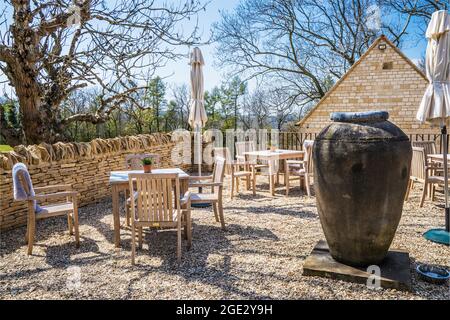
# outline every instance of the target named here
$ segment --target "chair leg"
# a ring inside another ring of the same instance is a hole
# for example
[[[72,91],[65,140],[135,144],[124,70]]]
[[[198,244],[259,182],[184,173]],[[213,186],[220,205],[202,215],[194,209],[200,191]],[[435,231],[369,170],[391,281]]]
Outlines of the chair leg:
[[[128,197],[129,199],[129,194],[130,194],[128,190],[125,193],[125,201],[126,219],[126,224],[129,228],[130,227],[131,213],[131,209],[128,203],[127,202]]]
[[[182,242],[181,235],[181,225],[179,224],[177,228],[177,258],[178,262],[181,262],[181,240]]]
[[[219,222],[218,209],[218,205],[215,201],[214,203],[212,203],[214,214],[216,222]]]
[[[253,195],[256,195],[256,169],[253,165],[252,168],[252,179],[253,191]]]
[[[132,265],[135,265],[135,260],[136,244],[136,240],[135,227],[133,223],[132,224],[131,236],[132,240],[131,255],[131,261]]]
[[[187,246],[187,247],[189,251],[192,245],[192,223],[190,211],[189,209],[186,214],[186,222]]]
[[[68,213],[67,216],[68,227],[69,231],[69,235],[72,236],[73,234],[73,224],[72,217],[70,213]]]
[[[409,198],[409,196],[412,186],[412,181],[413,180],[409,179],[407,188],[405,196],[405,200],[406,202]]]
[[[239,195],[240,189],[240,181],[239,177],[236,177],[236,191]]]
[[[307,196],[309,197],[311,196],[310,187],[309,178],[308,174],[305,174],[305,181]]]
[[[138,230],[138,241],[139,249],[142,249],[143,243],[143,227],[139,227]]]
[[[254,174],[253,174],[247,178],[252,180],[252,194],[255,195],[256,195],[256,178]]]
[[[432,199],[433,196],[433,188],[434,184],[429,184],[429,196],[432,201],[433,197]]]
[[[25,243],[28,244],[29,238],[29,231],[30,225],[29,221],[27,221],[27,225],[25,237]]]
[[[429,183],[425,182],[423,188],[422,196],[421,199],[420,203],[420,207],[423,207],[424,201],[427,194],[427,190],[428,184]]]
[[[35,233],[36,227],[36,222],[34,208],[34,204],[30,204],[28,210],[28,223],[29,227],[28,238],[28,250],[27,254],[31,256],[33,248]]]
[[[221,198],[219,198],[218,204],[218,208],[220,219],[222,229],[224,230],[226,229],[224,219],[223,206]]]
[[[79,224],[79,220],[78,203],[76,199],[73,199],[73,204],[74,208],[73,213],[73,225],[75,232],[76,249],[77,248],[79,248],[80,244]]]
[[[126,223],[127,227],[130,227],[130,211],[131,211],[128,204],[126,204]]]
[[[431,200],[434,201],[435,201],[435,197],[436,185],[434,184],[432,184],[431,195]]]
[[[250,181],[251,177],[249,174],[246,178],[246,190],[249,191],[250,189],[250,185],[251,185]]]
[[[285,185],[286,191],[285,193],[287,197],[289,194],[290,185],[289,176],[289,167],[287,162],[285,160],[285,177],[284,175],[285,181]]]
[[[230,195],[230,199],[233,199],[234,195],[234,188],[235,180],[233,176],[231,176],[231,186]]]

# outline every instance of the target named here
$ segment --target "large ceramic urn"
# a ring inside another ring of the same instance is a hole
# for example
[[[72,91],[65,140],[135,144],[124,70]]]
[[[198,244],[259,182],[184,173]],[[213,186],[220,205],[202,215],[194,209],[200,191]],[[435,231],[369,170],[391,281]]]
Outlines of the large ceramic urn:
[[[339,262],[354,266],[366,266],[380,263],[386,256],[401,218],[404,199],[409,178],[412,149],[409,139],[401,129],[388,121],[389,113],[382,111],[361,113],[335,113],[331,115],[332,123],[323,129],[315,140],[313,152],[315,185],[318,211],[323,229],[332,257]]]

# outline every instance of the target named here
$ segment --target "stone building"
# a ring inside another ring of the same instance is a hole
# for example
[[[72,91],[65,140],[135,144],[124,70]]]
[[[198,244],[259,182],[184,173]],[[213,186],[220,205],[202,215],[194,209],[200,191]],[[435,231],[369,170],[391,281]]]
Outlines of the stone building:
[[[416,119],[416,113],[428,83],[427,79],[424,73],[393,44],[384,36],[380,36],[349,70],[308,113],[298,124],[300,132],[309,133],[318,133],[326,125],[330,123],[330,112],[357,112],[375,110],[384,110],[389,112],[391,121],[397,125],[408,134],[425,133],[438,133],[438,129],[426,125],[421,125]]]

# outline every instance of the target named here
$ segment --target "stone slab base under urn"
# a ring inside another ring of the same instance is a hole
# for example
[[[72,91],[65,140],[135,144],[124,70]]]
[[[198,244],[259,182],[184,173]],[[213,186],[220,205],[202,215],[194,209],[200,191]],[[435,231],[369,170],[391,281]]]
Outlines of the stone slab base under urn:
[[[375,286],[374,273],[374,269],[369,269],[366,267],[353,267],[339,262],[333,259],[330,253],[326,241],[320,240],[306,260],[303,269],[303,275],[308,276],[314,276],[325,277],[333,279],[346,281]],[[409,291],[411,291],[411,277],[410,260],[408,252],[400,250],[392,249],[388,251],[384,260],[378,265],[380,273],[379,278],[379,283],[381,288],[385,288]]]

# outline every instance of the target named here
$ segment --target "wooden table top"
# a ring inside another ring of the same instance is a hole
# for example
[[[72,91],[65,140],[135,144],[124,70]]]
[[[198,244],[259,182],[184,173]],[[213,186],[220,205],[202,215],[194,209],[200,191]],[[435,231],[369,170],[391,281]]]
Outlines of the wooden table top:
[[[305,152],[300,150],[294,150],[276,149],[275,151],[267,150],[254,151],[244,152],[244,155],[255,157],[258,157],[264,159],[271,158],[269,159],[277,158],[281,159],[288,158],[292,158],[303,157],[303,156]]]
[[[120,183],[128,183],[129,179],[128,175],[130,174],[137,173],[144,173],[144,171],[142,170],[125,170],[121,171],[111,171],[109,179],[109,183],[111,184]],[[152,169],[152,173],[159,174],[169,174],[178,173],[179,177],[179,179],[187,179],[189,178],[189,174],[178,168],[165,168],[161,169]]]
[[[443,161],[444,155],[445,154],[428,154],[427,157],[435,160],[439,160]],[[448,154],[447,157],[447,161],[450,161],[450,154]]]

